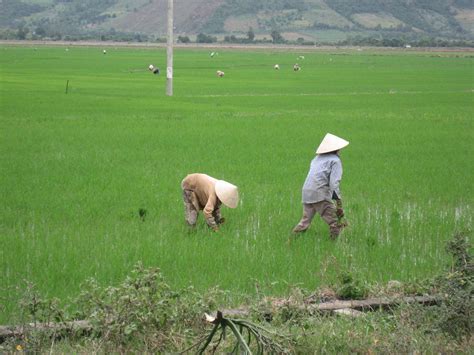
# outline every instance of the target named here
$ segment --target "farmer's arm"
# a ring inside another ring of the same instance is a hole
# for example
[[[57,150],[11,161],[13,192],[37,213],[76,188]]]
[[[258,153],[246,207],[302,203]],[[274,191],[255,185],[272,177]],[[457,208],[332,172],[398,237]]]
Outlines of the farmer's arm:
[[[336,201],[336,217],[340,218],[344,217],[344,213],[342,203],[342,197],[340,191],[339,185],[342,178],[342,165],[340,160],[336,160],[333,165],[330,176],[330,188],[332,192],[332,199]]]
[[[213,215],[213,213],[215,209],[217,201],[217,198],[215,194],[211,194],[213,195],[210,195],[208,200],[203,210],[203,213],[207,223],[209,227],[210,227],[214,230],[217,230],[218,228],[216,221]]]
[[[213,214],[216,224],[219,225],[225,222],[225,218],[222,217],[220,207],[221,206],[220,203],[218,203],[215,208],[213,212]]]
[[[342,197],[340,190],[340,182],[342,178],[342,164],[340,160],[336,160],[333,164],[331,170],[329,182],[330,191],[332,192],[332,198],[335,200],[340,200]]]

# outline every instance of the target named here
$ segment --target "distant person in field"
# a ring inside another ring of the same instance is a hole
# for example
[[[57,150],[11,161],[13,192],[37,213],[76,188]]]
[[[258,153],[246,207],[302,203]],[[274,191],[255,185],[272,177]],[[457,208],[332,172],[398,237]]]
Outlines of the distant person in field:
[[[293,232],[298,233],[306,231],[309,227],[316,213],[329,225],[330,235],[331,239],[336,239],[342,230],[347,225],[340,220],[345,216],[342,205],[342,198],[339,185],[342,178],[343,169],[340,154],[341,149],[347,146],[349,142],[337,136],[327,133],[316,151],[316,157],[312,160],[309,171],[302,189],[303,216],[298,224],[294,227]]]
[[[221,215],[220,208],[222,204],[231,208],[236,208],[238,204],[239,198],[238,190],[237,186],[225,181],[216,179],[206,174],[194,173],[185,177],[181,184],[183,192],[183,197],[185,208],[185,218],[188,225],[195,227],[199,211],[202,210],[207,224],[213,231],[218,231],[220,226],[225,220]]]
[[[160,73],[160,69],[159,68],[154,66],[155,65],[150,64],[148,68],[152,73],[157,75],[158,74]]]

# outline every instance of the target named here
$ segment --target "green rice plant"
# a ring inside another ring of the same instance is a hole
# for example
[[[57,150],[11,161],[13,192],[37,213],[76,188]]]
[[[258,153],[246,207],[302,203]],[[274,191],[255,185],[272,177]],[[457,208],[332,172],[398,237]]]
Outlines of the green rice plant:
[[[148,72],[149,63],[164,69],[166,56],[163,48],[108,48],[106,57],[98,47],[62,46],[0,46],[0,298],[0,324],[19,323],[18,288],[25,279],[34,283],[43,295],[64,300],[78,293],[86,280],[94,277],[100,287],[119,284],[137,263],[160,269],[173,289],[192,287],[202,293],[217,286],[229,293],[236,304],[256,295],[255,282],[261,284],[261,293],[282,297],[290,292],[288,284],[314,289],[323,284],[332,285],[338,283],[340,271],[352,267],[363,282],[381,284],[394,279],[406,284],[438,274],[448,260],[443,246],[454,230],[472,229],[472,164],[467,164],[473,155],[472,138],[472,57],[463,51],[444,53],[339,49],[295,50],[220,50],[218,57],[210,58],[208,49],[175,49],[174,97],[165,96],[166,77]],[[337,241],[329,241],[327,227],[318,217],[306,234],[290,245],[285,242],[301,216],[301,188],[317,144],[327,131],[337,134],[352,142],[342,154],[344,175],[341,187],[349,226]],[[186,228],[179,181],[189,172],[204,172],[238,185],[242,200],[237,210],[222,209],[226,222],[218,235],[210,233],[201,216],[194,232]],[[292,66],[300,53],[306,56],[300,72],[293,72]],[[331,258],[340,269],[323,266]],[[227,72],[224,78],[214,76],[217,69]],[[272,68],[278,62],[280,71]]]

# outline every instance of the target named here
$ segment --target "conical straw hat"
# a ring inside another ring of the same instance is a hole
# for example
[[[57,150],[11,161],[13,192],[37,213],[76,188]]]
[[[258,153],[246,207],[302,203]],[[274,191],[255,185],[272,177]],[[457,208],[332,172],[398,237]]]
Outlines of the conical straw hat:
[[[327,133],[320,144],[316,151],[316,154],[322,154],[339,150],[345,147],[349,144],[349,142],[341,138],[329,133]]]
[[[217,196],[222,202],[225,206],[232,208],[236,208],[238,204],[239,198],[238,190],[237,186],[222,180],[218,180],[215,185],[215,189]]]

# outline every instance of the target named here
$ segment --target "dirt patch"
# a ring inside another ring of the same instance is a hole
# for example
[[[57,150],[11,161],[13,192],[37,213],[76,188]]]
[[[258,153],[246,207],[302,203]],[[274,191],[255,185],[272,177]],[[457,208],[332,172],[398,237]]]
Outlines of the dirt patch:
[[[143,32],[151,34],[161,34],[166,33],[167,27],[167,0],[156,0],[130,13],[123,17],[118,18],[109,22],[109,26],[121,30]],[[224,0],[195,0],[191,1],[176,1],[174,4],[174,12],[180,14],[180,16],[175,16],[174,23],[176,33],[181,33],[190,32],[199,28],[203,25],[219,6],[223,4]]]
[[[388,14],[380,13],[359,13],[352,16],[353,20],[366,28],[372,29],[378,26],[382,28],[395,28],[400,25],[404,24],[403,22]]]
[[[474,32],[474,10],[466,10],[468,9],[460,11],[455,15],[456,20],[464,27],[464,28],[472,33]]]
[[[250,16],[244,15],[242,16],[231,16],[226,19],[224,25],[225,30],[229,32],[239,32],[243,33],[247,32],[250,27],[254,29],[258,28],[258,22],[256,16]]]

